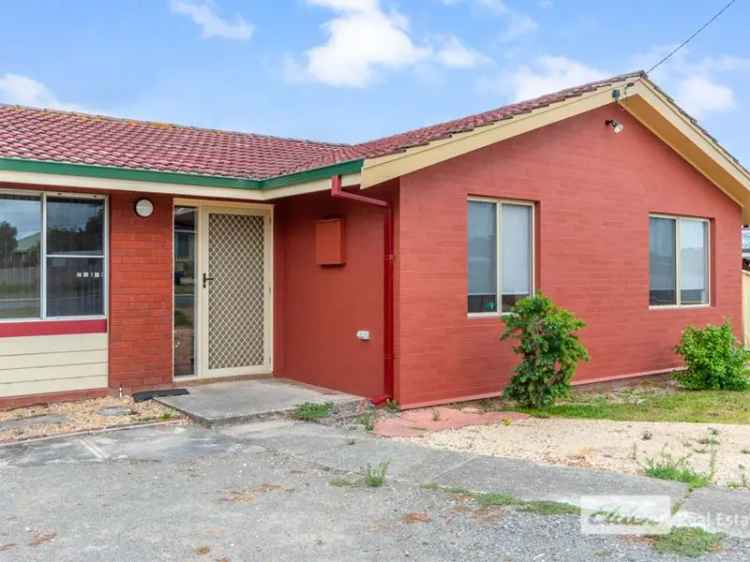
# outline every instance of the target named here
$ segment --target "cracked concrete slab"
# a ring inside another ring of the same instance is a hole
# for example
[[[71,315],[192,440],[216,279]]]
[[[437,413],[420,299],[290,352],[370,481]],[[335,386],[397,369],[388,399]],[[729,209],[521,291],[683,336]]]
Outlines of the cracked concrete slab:
[[[299,404],[307,402],[318,403],[333,402],[336,409],[352,410],[366,403],[365,399],[352,395],[278,379],[259,379],[257,380],[221,383],[202,386],[191,386],[187,395],[159,397],[154,400],[181,412],[200,424],[210,427],[248,422],[292,412]]]
[[[681,506],[673,521],[676,525],[700,527],[710,532],[722,532],[732,536],[750,538],[750,490],[735,490],[713,487],[708,487],[693,491]]]
[[[680,483],[618,473],[549,465],[542,465],[522,460],[497,457],[474,457],[471,461],[458,468],[448,471],[436,479],[435,483],[444,486],[462,487],[472,490],[504,493],[523,500],[548,500],[580,505],[580,496],[585,495],[669,495],[673,505],[685,498],[688,491],[687,486]]]

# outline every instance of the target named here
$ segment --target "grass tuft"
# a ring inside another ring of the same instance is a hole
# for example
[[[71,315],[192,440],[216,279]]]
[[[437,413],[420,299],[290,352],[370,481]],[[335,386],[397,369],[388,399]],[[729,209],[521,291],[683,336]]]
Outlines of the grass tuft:
[[[579,392],[568,399],[551,406],[538,409],[513,407],[500,403],[479,405],[485,409],[521,411],[538,418],[557,417],[587,419],[606,419],[618,421],[675,422],[750,424],[750,410],[747,406],[750,396],[750,391],[724,391],[720,390],[704,391],[646,389],[631,392],[632,396],[623,391],[616,396]],[[718,431],[711,435],[717,437]]]
[[[580,515],[580,508],[573,505],[559,502],[549,501],[527,501],[520,506],[520,510],[526,512],[534,513],[542,515],[563,515],[567,514],[574,515]]]
[[[375,488],[382,487],[386,480],[386,476],[389,463],[386,461],[374,466],[368,464],[364,476],[364,481],[367,486]]]
[[[360,484],[356,481],[351,480],[344,478],[335,478],[329,481],[329,485],[336,487],[355,487]]]
[[[304,421],[315,421],[327,417],[332,413],[334,406],[333,402],[320,403],[304,402],[306,403],[299,404],[292,413],[292,417]]]
[[[713,478],[713,471],[706,473],[696,471],[688,462],[688,457],[676,457],[663,450],[659,457],[647,458],[644,465],[644,472],[647,476],[659,479],[676,481],[684,483],[692,490],[706,486],[712,482]],[[712,467],[714,463],[712,459]]]
[[[716,551],[721,547],[721,543],[723,536],[721,533],[711,533],[699,528],[687,527],[675,527],[667,534],[654,537],[653,549],[662,554],[673,554],[696,558],[708,553]]]
[[[369,411],[362,414],[357,418],[357,422],[363,426],[366,431],[373,431],[374,427],[375,419],[375,412]]]
[[[397,413],[401,411],[399,404],[394,400],[390,399],[388,399],[385,404],[385,409],[389,412],[393,413]]]
[[[474,499],[481,507],[498,506],[505,506],[516,505],[518,504],[518,500],[511,496],[506,494],[494,493],[483,493],[474,495]]]

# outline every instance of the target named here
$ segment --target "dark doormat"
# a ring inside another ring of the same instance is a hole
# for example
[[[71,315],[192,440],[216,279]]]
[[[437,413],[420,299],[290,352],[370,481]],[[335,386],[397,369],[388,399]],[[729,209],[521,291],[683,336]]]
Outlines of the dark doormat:
[[[132,395],[133,400],[137,403],[152,399],[156,397],[175,396],[188,395],[189,391],[183,388],[178,389],[150,390],[137,392]]]

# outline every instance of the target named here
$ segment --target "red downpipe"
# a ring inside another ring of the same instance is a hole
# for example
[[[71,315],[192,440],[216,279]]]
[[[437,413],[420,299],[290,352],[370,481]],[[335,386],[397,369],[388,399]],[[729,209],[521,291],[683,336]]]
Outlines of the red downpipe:
[[[392,207],[389,202],[344,191],[342,187],[342,179],[340,175],[331,177],[331,196],[335,198],[346,199],[384,208],[384,329],[384,387],[385,395],[371,398],[372,404],[379,405],[393,398],[394,392],[394,294],[393,290],[394,270],[394,231]]]

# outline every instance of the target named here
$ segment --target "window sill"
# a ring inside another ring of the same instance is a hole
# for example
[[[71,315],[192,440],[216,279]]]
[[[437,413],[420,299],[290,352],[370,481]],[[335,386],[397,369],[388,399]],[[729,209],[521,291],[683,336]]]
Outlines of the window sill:
[[[0,338],[7,337],[16,337],[77,334],[98,333],[107,333],[107,320],[103,317],[83,319],[52,319],[42,320],[38,319],[24,320],[4,320],[0,322]]]
[[[686,310],[695,309],[702,309],[711,308],[711,303],[706,304],[690,305],[650,305],[648,310],[679,310],[688,309]]]
[[[510,312],[492,312],[490,313],[467,313],[467,318],[471,319],[494,318],[500,318],[506,316],[510,314]]]

